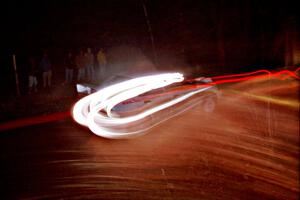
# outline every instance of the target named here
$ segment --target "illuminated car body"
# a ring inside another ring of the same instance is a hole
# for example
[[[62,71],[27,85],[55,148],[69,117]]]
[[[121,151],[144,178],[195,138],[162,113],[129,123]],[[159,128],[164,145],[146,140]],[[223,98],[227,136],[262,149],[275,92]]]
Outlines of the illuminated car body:
[[[173,84],[167,87],[160,88],[140,95],[124,101],[115,106],[112,110],[119,115],[125,115],[126,113],[133,112],[149,107],[151,107],[151,105],[158,104],[183,95],[200,88],[203,88],[203,92],[199,95],[198,100],[202,107],[205,112],[210,112],[214,111],[217,101],[221,94],[216,85],[213,84],[211,78],[199,77],[192,79],[186,80],[180,83]],[[95,86],[96,85],[82,83],[76,85],[78,96],[84,96],[96,92],[100,88],[127,80],[131,78],[126,76],[116,75],[118,76],[113,76],[108,79],[99,87]]]

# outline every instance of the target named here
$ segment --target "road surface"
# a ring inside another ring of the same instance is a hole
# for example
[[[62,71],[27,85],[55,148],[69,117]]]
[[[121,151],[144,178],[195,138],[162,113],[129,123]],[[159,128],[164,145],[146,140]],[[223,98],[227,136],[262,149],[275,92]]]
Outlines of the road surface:
[[[222,96],[219,100],[216,110],[212,113],[205,113],[200,105],[155,127],[145,135],[129,140],[108,140],[94,135],[85,128],[79,126],[70,118],[42,124],[4,131],[0,135],[0,171],[1,175],[0,186],[1,199],[299,199],[299,193],[299,82],[291,79],[283,81],[279,80],[260,80],[250,81],[222,86]]]

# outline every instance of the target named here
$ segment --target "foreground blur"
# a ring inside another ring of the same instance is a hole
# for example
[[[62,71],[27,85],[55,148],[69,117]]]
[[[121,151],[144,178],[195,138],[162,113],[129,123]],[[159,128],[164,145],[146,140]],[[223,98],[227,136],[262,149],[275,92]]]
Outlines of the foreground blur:
[[[8,199],[32,198],[43,199],[47,198],[90,199],[299,199],[299,103],[298,94],[299,82],[292,79],[283,81],[272,79],[259,79],[230,85],[222,86],[222,96],[219,100],[215,113],[205,113],[200,105],[150,130],[146,135],[130,140],[107,140],[90,134],[88,130],[78,126],[70,120],[67,120],[15,130],[4,133],[0,136],[1,185],[0,195]]]

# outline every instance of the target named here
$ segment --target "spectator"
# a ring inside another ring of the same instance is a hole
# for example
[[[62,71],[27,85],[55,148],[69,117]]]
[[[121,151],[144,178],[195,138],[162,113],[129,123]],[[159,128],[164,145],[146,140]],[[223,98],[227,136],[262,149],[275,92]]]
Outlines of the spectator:
[[[106,67],[107,61],[106,56],[104,52],[103,48],[100,48],[100,49],[97,54],[98,69],[99,69],[100,76],[104,76],[102,75],[106,73]]]
[[[81,50],[79,54],[76,57],[75,63],[78,70],[77,81],[82,81],[84,79],[85,73],[85,59],[83,51]]]
[[[91,81],[95,79],[94,76],[95,76],[94,67],[94,56],[91,51],[91,48],[87,48],[87,52],[85,54],[85,58],[86,64],[85,62],[86,66],[85,65],[86,69],[86,76],[88,81]]]
[[[74,70],[76,66],[75,67],[75,62],[73,56],[73,55],[70,51],[64,61],[65,69],[65,82],[66,84],[74,82],[73,81],[73,76]]]
[[[50,89],[51,85],[52,71],[52,66],[47,53],[45,53],[44,52],[43,57],[40,63],[40,67],[43,73],[43,86],[44,88],[49,87]]]
[[[29,89],[28,93],[30,94],[33,92],[31,91],[37,92],[37,86],[38,82],[37,79],[38,70],[36,60],[35,61],[34,57],[30,57],[28,62],[29,66]]]

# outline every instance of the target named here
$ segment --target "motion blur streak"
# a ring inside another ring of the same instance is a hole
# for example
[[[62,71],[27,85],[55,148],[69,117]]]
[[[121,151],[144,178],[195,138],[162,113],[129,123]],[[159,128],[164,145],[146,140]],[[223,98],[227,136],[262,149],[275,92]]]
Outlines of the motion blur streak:
[[[237,82],[261,78],[269,78],[274,77],[278,79],[284,80],[290,77],[298,79],[300,78],[296,75],[297,69],[294,73],[288,70],[284,70],[273,73],[267,70],[260,70],[248,73],[212,77],[213,82],[202,83],[194,85],[195,90],[190,91],[186,94],[180,97],[147,110],[133,116],[121,118],[119,117],[114,117],[111,111],[116,105],[139,95],[155,89],[164,87],[173,83],[183,81],[183,75],[178,73],[172,73],[149,76],[142,77],[123,82],[103,89],[78,101],[73,108],[73,118],[80,124],[89,127],[90,130],[97,135],[108,138],[115,139],[125,138],[137,135],[147,130],[160,123],[160,122],[150,126],[142,128],[138,130],[129,132],[127,131],[122,131],[114,129],[121,125],[126,125],[143,119],[159,111],[174,105],[192,96],[209,88],[209,86],[224,83]],[[298,106],[297,102],[290,102],[273,98],[269,98],[262,96],[247,94],[257,99],[275,102],[283,105]],[[201,86],[200,89],[196,85]]]
[[[279,80],[274,77],[270,79],[258,79],[225,85],[220,88],[222,93],[215,111],[211,113],[204,112],[201,104],[154,128],[149,130],[146,135],[131,140],[121,141],[109,141],[89,134],[85,128],[80,128],[70,120],[12,130],[7,134],[0,134],[0,155],[1,171],[1,199],[110,199],[114,200],[125,199],[150,199],[154,200],[169,199],[211,199],[224,200],[251,199],[268,200],[272,199],[281,200],[299,200],[299,109],[294,109],[276,104],[256,100],[232,91],[240,91],[257,95],[267,95],[284,99],[299,100],[299,81],[295,79]],[[170,108],[156,114],[161,119],[163,115],[168,116]],[[191,100],[200,100],[194,96],[187,101],[183,102],[189,104]],[[179,108],[180,103],[171,109]]]
[[[83,125],[89,127],[91,131],[97,135],[108,138],[115,139],[125,138],[135,136],[144,132],[160,122],[144,127],[139,130],[130,132],[117,130],[112,128],[118,128],[118,126],[133,123],[143,119],[159,111],[174,105],[196,94],[209,88],[209,87],[202,88],[188,93],[184,95],[164,103],[151,108],[140,113],[132,116],[122,118],[114,117],[111,111],[114,106],[126,100],[155,89],[164,87],[173,83],[184,81],[183,75],[179,73],[168,73],[166,74],[154,75],[137,78],[114,85],[110,86],[99,91],[82,99],[76,103],[73,109],[73,116],[74,120]],[[107,114],[104,114],[99,111],[106,111]]]
[[[267,70],[260,70],[252,72],[246,73],[229,75],[219,76],[212,77],[213,83],[211,84],[215,84],[230,83],[237,82],[255,79],[260,78],[268,78],[275,77],[281,80],[283,80],[287,79],[291,77],[297,79],[299,79],[299,76],[297,74],[300,68],[298,68],[294,71],[286,70],[280,70],[282,71],[272,73],[271,71]]]
[[[298,101],[291,99],[283,99],[276,97],[274,97],[266,95],[259,95],[246,92],[242,92],[234,90],[231,90],[232,92],[243,95],[244,96],[252,98],[256,100],[260,100],[261,101],[273,103],[279,105],[286,106],[297,109],[298,107],[299,109],[299,101]]]
[[[54,121],[61,120],[70,116],[70,112],[68,111],[69,112],[64,112],[56,113],[48,115],[34,117],[21,119],[0,124],[0,131],[5,131],[11,129],[19,128],[21,127],[35,125]]]
[[[283,70],[273,73],[267,70],[260,70],[252,72],[240,74],[227,75],[221,76],[217,76],[210,78],[214,81],[212,83],[206,84],[208,86],[212,85],[216,85],[226,83],[231,83],[257,79],[260,78],[267,78],[274,77],[283,80],[287,79],[291,77],[299,80],[299,76],[297,74],[300,70],[299,66],[295,71]],[[70,114],[67,110],[67,112],[56,113],[49,115],[45,115],[11,121],[0,124],[0,131],[2,131],[33,125],[55,121],[63,119],[70,116]],[[242,93],[240,94],[254,98],[258,100],[269,101],[277,104],[291,107],[295,108],[299,106],[299,102],[290,100],[286,100],[277,98],[260,95],[256,95],[247,93]],[[196,84],[185,88],[186,89],[192,89],[190,88],[196,89],[199,87]],[[151,96],[154,98],[165,94],[159,94]],[[81,124],[85,124],[86,123],[79,120],[77,122]],[[201,83],[201,89],[203,85],[204,86],[206,85]],[[88,113],[83,113],[86,115]],[[108,89],[111,87],[107,88]]]

